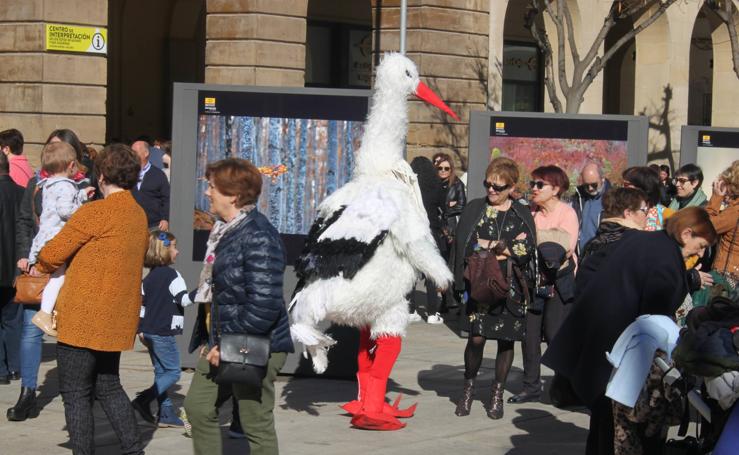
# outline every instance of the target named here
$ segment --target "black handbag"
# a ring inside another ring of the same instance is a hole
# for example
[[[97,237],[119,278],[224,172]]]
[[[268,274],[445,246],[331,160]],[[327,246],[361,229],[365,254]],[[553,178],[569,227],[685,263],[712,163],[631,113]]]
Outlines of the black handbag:
[[[218,384],[242,384],[254,387],[261,388],[263,380],[266,376],[270,353],[271,335],[237,334],[221,334],[218,310],[218,305],[214,302],[216,328],[220,357],[219,364],[213,377],[214,381]]]

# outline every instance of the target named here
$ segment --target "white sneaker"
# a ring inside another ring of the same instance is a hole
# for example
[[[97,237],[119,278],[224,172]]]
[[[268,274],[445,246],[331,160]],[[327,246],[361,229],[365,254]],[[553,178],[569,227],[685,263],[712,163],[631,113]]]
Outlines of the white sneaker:
[[[438,312],[433,315],[429,315],[427,318],[427,323],[430,324],[441,324],[445,321],[444,320],[440,315]]]
[[[415,311],[409,314],[409,322],[412,323],[416,322],[420,322],[423,320],[421,316],[416,312]]]

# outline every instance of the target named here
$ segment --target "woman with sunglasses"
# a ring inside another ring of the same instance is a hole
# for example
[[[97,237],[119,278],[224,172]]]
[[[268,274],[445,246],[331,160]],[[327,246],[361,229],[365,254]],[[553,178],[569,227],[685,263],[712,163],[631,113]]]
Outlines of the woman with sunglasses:
[[[676,211],[686,207],[696,206],[697,207],[704,207],[708,201],[706,194],[702,191],[701,186],[704,178],[702,170],[700,167],[694,164],[687,164],[676,170],[673,182],[677,190],[677,194],[670,204],[669,208]]]
[[[567,174],[559,167],[551,165],[537,168],[533,171],[530,186],[532,193],[533,216],[538,236],[545,235],[552,237],[566,237],[565,266],[562,270],[554,269],[555,278],[538,284],[536,300],[543,305],[543,311],[530,308],[526,315],[526,334],[523,344],[523,361],[524,365],[523,392],[509,398],[508,403],[521,403],[539,400],[542,387],[540,369],[542,333],[547,342],[552,340],[571,308],[570,304],[574,296],[574,272],[576,259],[574,255],[579,233],[579,224],[575,210],[570,206],[559,199],[569,189],[569,180]]]
[[[463,393],[457,404],[455,414],[459,416],[469,415],[473,397],[475,380],[482,361],[484,347],[488,339],[497,340],[497,349],[495,373],[490,402],[486,406],[487,415],[492,419],[500,419],[503,415],[503,395],[505,382],[513,361],[514,341],[523,341],[525,330],[526,296],[531,285],[533,274],[528,272],[536,244],[534,221],[528,208],[511,198],[511,193],[519,178],[519,171],[515,162],[507,158],[496,158],[488,166],[483,184],[487,191],[487,197],[473,200],[466,206],[460,218],[453,247],[452,269],[455,277],[455,289],[468,295],[466,313],[468,317],[468,339],[464,354],[465,372]],[[464,270],[469,258],[480,249],[495,250],[501,271],[511,285],[512,291],[508,297],[499,301],[479,302],[470,297],[470,282],[464,278]],[[508,261],[513,261],[512,269],[515,273],[513,277],[508,276]]]
[[[454,162],[448,154],[442,153],[438,153],[433,156],[433,163],[437,170],[438,175],[442,182],[442,189],[445,195],[442,217],[443,231],[448,243],[451,244],[453,240],[453,236],[457,225],[457,220],[465,208],[466,202],[466,193],[464,184],[456,175],[454,166]],[[446,257],[448,257],[448,248],[446,252]],[[444,250],[441,254],[445,254]]]

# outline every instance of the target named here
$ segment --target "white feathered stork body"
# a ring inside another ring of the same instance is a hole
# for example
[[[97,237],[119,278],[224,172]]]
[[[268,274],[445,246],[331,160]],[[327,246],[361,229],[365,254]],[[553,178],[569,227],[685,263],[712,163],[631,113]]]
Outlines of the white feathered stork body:
[[[385,56],[378,67],[374,95],[359,150],[352,180],[325,199],[319,208],[316,222],[309,233],[306,247],[297,268],[301,283],[291,303],[291,331],[294,339],[303,344],[312,358],[315,371],[321,373],[327,368],[327,349],[336,342],[318,329],[317,325],[324,320],[359,328],[369,328],[372,340],[384,336],[404,336],[409,318],[407,297],[421,273],[443,288],[452,282],[452,275],[440,254],[431,233],[415,175],[404,158],[404,145],[408,122],[407,96],[414,94],[455,116],[419,79],[416,67],[412,61],[400,54],[392,53]]]

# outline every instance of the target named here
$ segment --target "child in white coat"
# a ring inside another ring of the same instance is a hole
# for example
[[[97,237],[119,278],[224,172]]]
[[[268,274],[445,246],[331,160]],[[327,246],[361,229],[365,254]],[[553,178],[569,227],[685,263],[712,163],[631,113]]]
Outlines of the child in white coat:
[[[38,188],[43,189],[42,198],[42,212],[39,218],[39,230],[33,240],[28,259],[30,266],[35,263],[38,255],[43,246],[57,234],[72,215],[95,191],[92,187],[79,189],[77,184],[72,178],[78,171],[77,155],[72,146],[63,142],[49,143],[42,152],[41,160],[42,170],[49,176],[38,183]],[[57,335],[53,322],[52,313],[54,309],[59,292],[64,282],[64,274],[67,266],[62,266],[52,274],[43,292],[40,311],[33,317],[32,322],[40,328],[47,334],[53,336]]]

